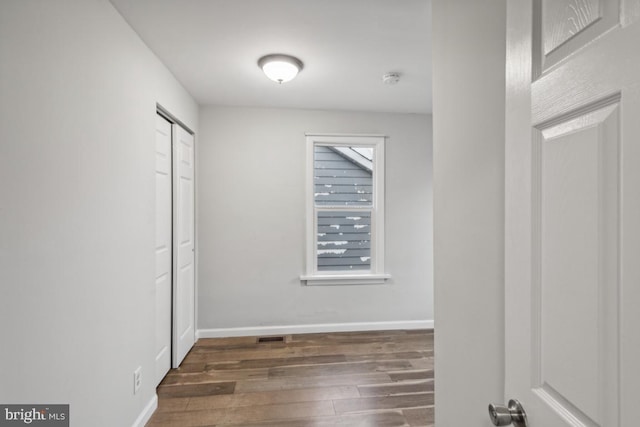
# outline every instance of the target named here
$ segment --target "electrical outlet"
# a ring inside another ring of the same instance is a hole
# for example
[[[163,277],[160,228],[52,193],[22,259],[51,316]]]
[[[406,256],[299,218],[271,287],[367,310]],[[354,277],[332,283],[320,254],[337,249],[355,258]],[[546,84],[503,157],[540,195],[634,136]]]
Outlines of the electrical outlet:
[[[133,390],[135,396],[140,389],[142,380],[141,375],[141,367],[138,367],[134,372],[133,376],[134,380],[134,388]]]

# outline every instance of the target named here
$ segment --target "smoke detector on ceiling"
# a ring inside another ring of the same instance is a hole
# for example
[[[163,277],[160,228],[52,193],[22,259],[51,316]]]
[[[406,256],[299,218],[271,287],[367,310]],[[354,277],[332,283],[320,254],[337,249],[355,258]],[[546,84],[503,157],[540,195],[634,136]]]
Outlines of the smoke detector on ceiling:
[[[390,85],[394,85],[398,83],[400,79],[400,74],[396,72],[391,72],[383,75],[382,79],[383,83]]]

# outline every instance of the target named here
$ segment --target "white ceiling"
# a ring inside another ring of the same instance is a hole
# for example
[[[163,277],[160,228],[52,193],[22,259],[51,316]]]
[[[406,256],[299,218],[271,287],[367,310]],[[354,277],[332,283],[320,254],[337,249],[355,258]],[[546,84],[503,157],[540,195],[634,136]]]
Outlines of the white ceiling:
[[[431,113],[431,0],[110,0],[113,4],[146,43],[201,105],[263,106],[314,109],[425,113]],[[304,62],[304,69],[294,81],[280,85],[267,79],[257,65],[258,58],[269,53],[282,53],[296,56]],[[397,85],[382,84],[382,74],[393,71],[399,72],[402,78]]]

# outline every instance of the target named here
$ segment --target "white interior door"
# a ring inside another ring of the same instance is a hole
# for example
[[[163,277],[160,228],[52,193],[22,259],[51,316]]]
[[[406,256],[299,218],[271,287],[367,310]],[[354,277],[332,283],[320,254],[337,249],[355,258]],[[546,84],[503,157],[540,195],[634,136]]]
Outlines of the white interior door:
[[[640,2],[636,0],[509,0],[507,18],[506,215],[506,262],[505,399],[517,399],[523,404],[531,427],[577,426],[628,427],[640,425],[635,409],[640,401],[640,243],[640,23]]]
[[[156,123],[156,243],[155,249],[156,259],[156,286],[155,290],[156,314],[155,385],[159,384],[170,368],[171,364],[171,333],[172,271],[172,191],[171,148],[172,128],[171,123],[161,116],[157,114]]]
[[[174,270],[173,279],[174,305],[173,328],[174,337],[173,356],[173,367],[178,367],[195,342],[195,221],[194,148],[194,136],[178,125],[174,125],[173,129],[174,213]]]

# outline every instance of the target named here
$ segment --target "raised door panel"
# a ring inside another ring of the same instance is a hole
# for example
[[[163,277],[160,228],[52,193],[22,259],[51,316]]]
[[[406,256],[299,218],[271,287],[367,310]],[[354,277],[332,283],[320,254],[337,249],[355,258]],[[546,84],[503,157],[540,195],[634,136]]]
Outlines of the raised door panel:
[[[535,34],[534,40],[536,57],[536,76],[538,76],[564,60],[572,54],[619,23],[620,7],[619,0],[535,0],[534,28]]]
[[[565,415],[587,426],[618,426],[618,362],[619,350],[617,321],[619,313],[618,247],[619,241],[618,229],[620,177],[618,160],[619,146],[619,118],[617,97],[602,103],[536,128],[534,186],[537,190],[534,206],[534,248],[535,270],[533,310],[534,318],[534,391],[552,408],[561,408]]]

